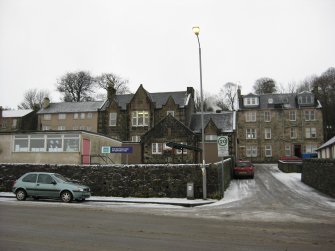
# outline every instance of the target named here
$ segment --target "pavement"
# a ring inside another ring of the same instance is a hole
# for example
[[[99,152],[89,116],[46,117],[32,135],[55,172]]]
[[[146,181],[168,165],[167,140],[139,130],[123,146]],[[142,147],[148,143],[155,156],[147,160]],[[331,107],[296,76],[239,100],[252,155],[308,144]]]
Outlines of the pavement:
[[[85,201],[91,202],[104,203],[125,203],[148,204],[168,205],[188,207],[193,207],[211,204],[217,202],[217,200],[207,199],[206,200],[202,199],[198,199],[176,198],[149,198],[119,197],[109,197],[91,196],[90,198]],[[0,198],[15,198],[15,195],[11,193],[5,192],[0,192]]]

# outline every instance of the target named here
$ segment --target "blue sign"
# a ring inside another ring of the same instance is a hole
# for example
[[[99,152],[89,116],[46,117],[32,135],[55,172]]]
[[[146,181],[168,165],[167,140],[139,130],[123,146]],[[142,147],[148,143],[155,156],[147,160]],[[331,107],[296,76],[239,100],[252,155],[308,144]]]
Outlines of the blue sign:
[[[133,152],[133,148],[131,147],[110,147],[110,152],[113,153],[131,153]]]

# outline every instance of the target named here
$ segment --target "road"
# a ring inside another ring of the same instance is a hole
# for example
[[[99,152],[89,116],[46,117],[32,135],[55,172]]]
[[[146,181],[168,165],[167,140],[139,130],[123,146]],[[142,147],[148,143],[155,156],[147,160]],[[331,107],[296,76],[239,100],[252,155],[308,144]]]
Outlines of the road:
[[[257,165],[255,180],[234,180],[227,192],[224,200],[213,205],[193,208],[184,208],[180,207],[95,203],[80,203],[64,204],[59,202],[35,201],[18,202],[13,199],[0,200],[0,250],[183,250],[308,250],[335,250],[335,200],[323,195],[282,173],[273,165]]]

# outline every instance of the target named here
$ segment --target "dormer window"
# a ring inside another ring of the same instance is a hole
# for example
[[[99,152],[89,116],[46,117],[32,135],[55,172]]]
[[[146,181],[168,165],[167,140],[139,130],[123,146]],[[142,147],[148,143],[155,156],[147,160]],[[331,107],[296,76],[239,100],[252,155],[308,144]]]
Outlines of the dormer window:
[[[258,97],[248,97],[244,98],[244,106],[258,106],[259,104]]]
[[[269,104],[273,104],[273,98],[269,98],[268,101]]]
[[[314,96],[312,95],[300,95],[302,96],[298,96],[298,104],[301,105],[313,105],[314,103]]]

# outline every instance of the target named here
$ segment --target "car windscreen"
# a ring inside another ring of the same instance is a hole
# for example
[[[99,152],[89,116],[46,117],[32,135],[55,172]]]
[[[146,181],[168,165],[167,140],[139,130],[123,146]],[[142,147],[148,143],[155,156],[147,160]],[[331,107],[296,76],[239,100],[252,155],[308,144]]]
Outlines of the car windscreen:
[[[54,174],[54,175],[59,181],[64,182],[70,182],[70,180],[63,176],[59,174]]]
[[[235,166],[240,167],[245,167],[253,165],[249,162],[239,162],[235,164],[237,165]]]

